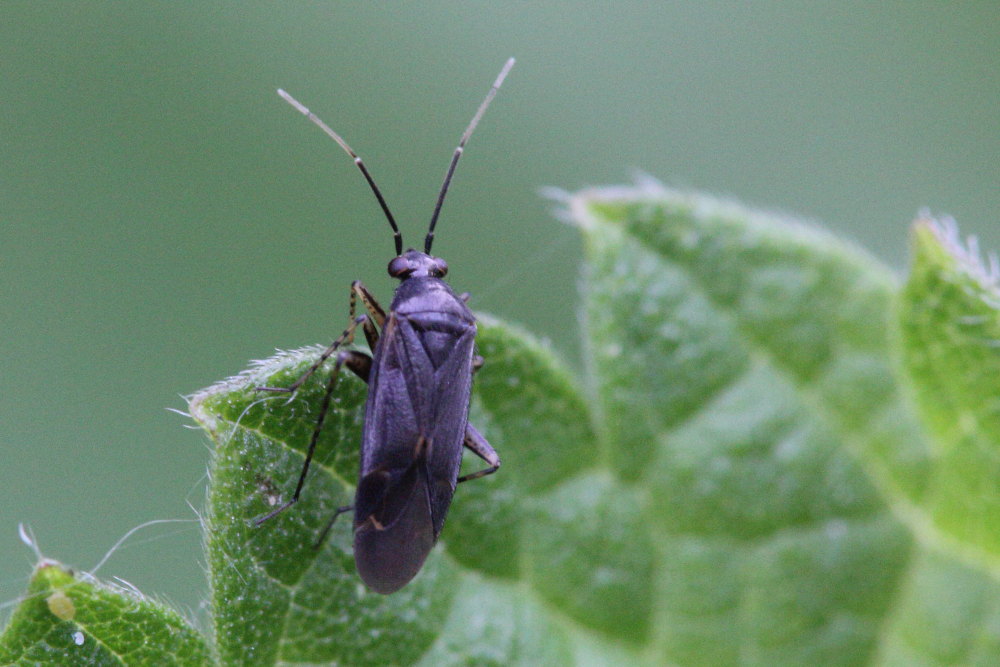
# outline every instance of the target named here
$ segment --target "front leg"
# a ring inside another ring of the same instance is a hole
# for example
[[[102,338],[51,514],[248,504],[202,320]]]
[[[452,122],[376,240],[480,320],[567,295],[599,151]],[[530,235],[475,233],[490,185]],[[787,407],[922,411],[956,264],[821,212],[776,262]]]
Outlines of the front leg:
[[[378,327],[383,326],[386,319],[385,312],[374,296],[364,285],[361,281],[353,281],[350,290],[349,311],[350,323],[344,331],[296,381],[287,387],[280,387],[258,386],[255,390],[275,392],[293,393],[329,358],[341,347],[353,343],[356,327],[361,324],[370,349],[374,351],[379,339]],[[356,305],[359,298],[369,313],[356,316]],[[367,375],[363,379],[367,382]]]
[[[286,387],[256,386],[255,391],[293,393],[329,358],[342,346],[353,343],[355,329],[360,324],[364,324],[367,330],[368,320],[368,315],[360,315],[353,319],[349,325],[344,331],[319,357],[296,381]],[[338,364],[333,375],[341,364],[338,354]]]

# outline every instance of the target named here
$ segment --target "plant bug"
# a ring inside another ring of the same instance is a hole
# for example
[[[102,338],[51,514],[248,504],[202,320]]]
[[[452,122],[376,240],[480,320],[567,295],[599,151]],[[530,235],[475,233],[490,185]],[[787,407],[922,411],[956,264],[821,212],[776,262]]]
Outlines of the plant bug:
[[[353,505],[338,509],[320,536],[321,543],[339,514],[354,509],[354,552],[357,569],[365,584],[376,593],[389,594],[406,585],[419,571],[440,534],[457,483],[491,474],[501,466],[497,453],[468,420],[472,376],[484,361],[474,353],[476,322],[466,303],[468,295],[456,295],[444,280],[448,267],[444,260],[430,255],[437,220],[458,162],[469,139],[515,61],[508,59],[462,136],[450,162],[431,217],[422,252],[411,248],[403,252],[402,236],[380,190],[361,159],[335,131],[282,89],[278,94],[320,128],[351,156],[372,190],[392,229],[396,255],[388,264],[388,274],[400,281],[387,314],[361,281],[353,281],[350,290],[350,325],[290,387],[257,387],[262,391],[294,393],[329,357],[336,356],[293,497],[257,521],[258,525],[284,511],[299,499],[341,368],[345,367],[369,384],[361,442],[359,480]],[[487,462],[487,468],[459,477],[463,446]],[[372,353],[340,349],[353,342],[356,327],[361,326]],[[358,298],[368,313],[355,316]]]

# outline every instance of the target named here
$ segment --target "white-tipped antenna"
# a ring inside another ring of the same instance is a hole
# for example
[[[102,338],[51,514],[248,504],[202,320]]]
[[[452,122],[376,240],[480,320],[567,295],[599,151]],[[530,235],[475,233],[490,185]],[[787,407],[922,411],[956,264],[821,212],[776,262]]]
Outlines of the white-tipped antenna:
[[[324,131],[329,136],[333,139],[353,158],[354,162],[364,176],[377,199],[393,231],[394,242],[397,256],[402,254],[402,239],[401,234],[384,198],[360,157],[354,152],[342,137],[328,126],[317,116],[283,89],[277,89],[278,93],[282,98]]]
[[[424,252],[428,254],[430,253],[434,235],[434,230],[447,192],[457,164],[464,150],[466,144],[489,105],[492,101],[507,75],[516,62],[512,56],[507,61],[501,70],[492,86],[465,131],[454,153],[436,202],[425,241]]]

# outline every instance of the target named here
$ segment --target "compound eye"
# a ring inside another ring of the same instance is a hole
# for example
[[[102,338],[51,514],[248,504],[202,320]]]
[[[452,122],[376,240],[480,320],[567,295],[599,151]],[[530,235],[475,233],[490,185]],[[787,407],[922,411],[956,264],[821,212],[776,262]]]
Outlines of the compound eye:
[[[439,258],[435,258],[435,269],[439,277],[447,276],[448,269],[448,265],[444,260]]]
[[[396,278],[401,278],[412,272],[409,262],[403,256],[399,256],[391,260],[388,266],[388,272],[391,277]]]

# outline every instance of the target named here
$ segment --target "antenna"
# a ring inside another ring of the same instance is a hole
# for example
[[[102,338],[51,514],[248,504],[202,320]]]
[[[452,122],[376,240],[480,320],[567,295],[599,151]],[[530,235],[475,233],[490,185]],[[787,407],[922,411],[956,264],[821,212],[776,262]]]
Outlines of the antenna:
[[[425,240],[424,253],[430,254],[436,223],[457,164],[466,144],[489,105],[515,62],[513,57],[506,62],[486,96],[465,131],[453,155],[445,176],[443,184],[439,193],[429,226],[428,232]],[[347,146],[341,141],[341,145]]]
[[[329,127],[318,117],[284,90],[278,89],[278,94],[286,101],[315,124],[340,145],[353,159],[355,164],[360,170],[368,183],[379,203],[392,229],[397,257],[402,254],[402,239],[401,234],[384,198],[360,157],[353,151],[343,138]],[[482,114],[482,107],[480,112],[474,120],[478,120],[478,116]],[[495,93],[496,83],[490,97]],[[512,62],[505,69],[504,75]],[[463,143],[468,138],[463,136]],[[470,128],[467,134],[472,133]],[[457,161],[457,157],[452,161]]]

